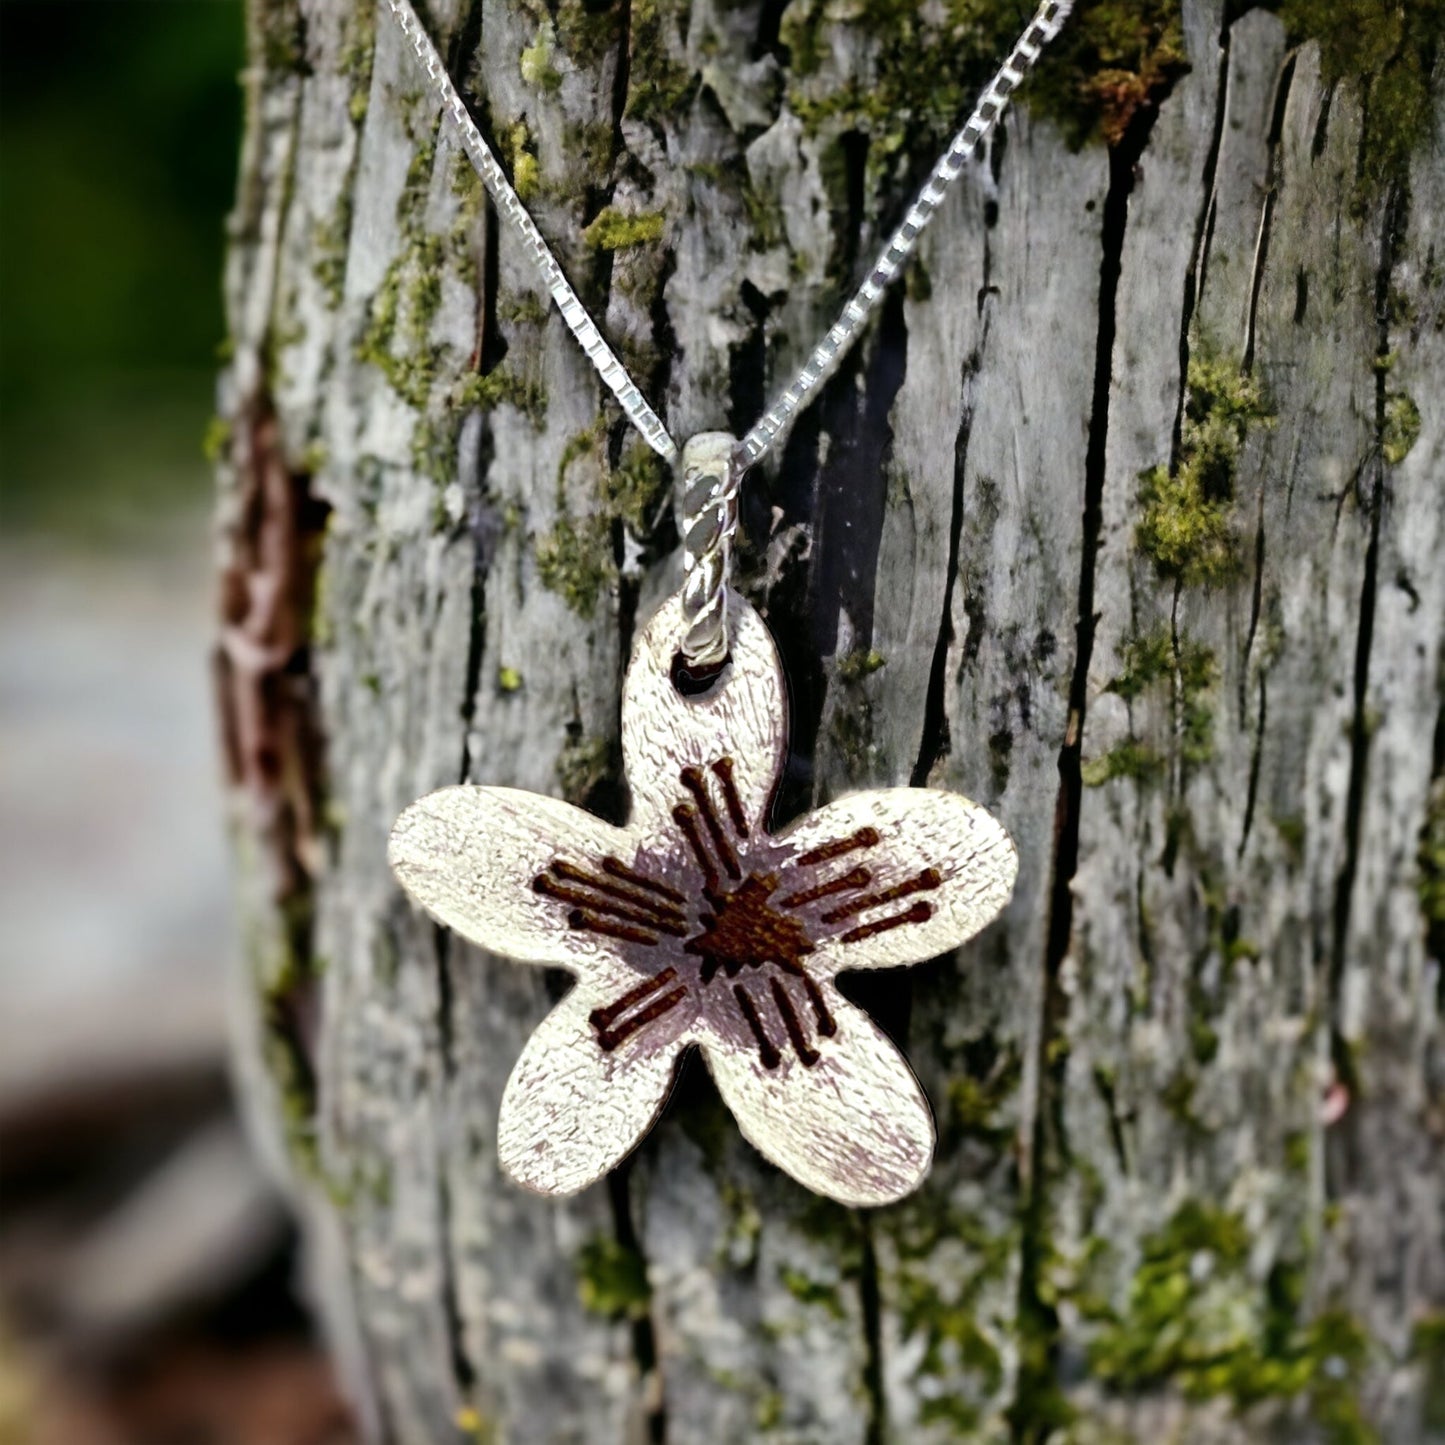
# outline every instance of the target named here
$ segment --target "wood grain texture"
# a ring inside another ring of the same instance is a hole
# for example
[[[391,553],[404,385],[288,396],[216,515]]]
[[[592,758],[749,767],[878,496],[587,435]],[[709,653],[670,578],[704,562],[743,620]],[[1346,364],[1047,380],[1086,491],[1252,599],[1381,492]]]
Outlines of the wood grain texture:
[[[855,792],[925,783],[980,799],[1017,843],[1020,879],[1004,917],[958,956],[845,981],[845,994],[906,1049],[937,1115],[933,1173],[917,1195],[877,1212],[825,1206],[756,1157],[699,1066],[683,1068],[662,1123],[611,1183],[556,1202],[515,1190],[495,1162],[506,1077],[563,992],[553,978],[449,939],[405,904],[384,862],[392,819],[429,790],[481,782],[553,794],[623,824],[622,670],[639,629],[679,580],[664,480],[620,427],[511,242],[497,232],[372,5],[254,0],[247,141],[227,285],[234,351],[223,384],[222,545],[245,557],[265,419],[296,496],[327,510],[311,638],[281,675],[311,690],[326,756],[283,756],[284,795],[318,800],[306,837],[275,829],[271,782],[236,795],[248,969],[236,986],[248,1109],[307,1210],[318,1296],[370,1434],[381,1440],[793,1441],[1322,1441],[1368,1426],[1391,1445],[1437,1438],[1445,1264],[1440,1061],[1442,680],[1441,125],[1437,99],[1402,171],[1385,165],[1375,80],[1265,12],[1190,0],[1180,22],[1189,70],[1171,69],[1113,145],[1065,143],[1058,101],[1090,59],[1064,49],[927,235],[918,266],[772,470],[744,489],[744,584],[781,648],[794,722],[775,826]],[[927,162],[976,53],[929,10],[672,0],[608,7],[447,0],[426,17],[562,261],[676,432],[745,427],[815,338]]]

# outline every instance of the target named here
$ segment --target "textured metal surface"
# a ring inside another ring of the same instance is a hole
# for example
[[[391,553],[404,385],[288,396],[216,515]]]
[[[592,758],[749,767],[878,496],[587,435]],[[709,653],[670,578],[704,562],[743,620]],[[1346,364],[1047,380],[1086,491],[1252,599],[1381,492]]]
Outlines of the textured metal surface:
[[[838,972],[918,963],[963,943],[993,918],[1009,898],[1016,871],[1014,845],[990,814],[958,794],[902,787],[847,796],[774,835],[767,818],[786,752],[785,684],[773,642],[757,613],[740,598],[730,600],[731,659],[707,693],[686,698],[673,685],[673,668],[685,627],[682,600],[676,596],[662,606],[638,642],[623,694],[623,752],[634,807],[628,825],[617,828],[571,805],[515,789],[465,786],[439,789],[403,812],[392,833],[389,860],[410,896],[440,921],[493,953],[571,969],[578,983],[532,1035],[502,1099],[498,1146],[503,1167],[522,1185],[545,1194],[575,1193],[614,1167],[649,1130],[664,1105],[679,1052],[697,1045],[746,1138],[769,1160],[818,1193],[854,1205],[882,1204],[912,1191],[927,1173],[935,1140],[929,1106],[903,1057],[866,1014],[837,992]]]

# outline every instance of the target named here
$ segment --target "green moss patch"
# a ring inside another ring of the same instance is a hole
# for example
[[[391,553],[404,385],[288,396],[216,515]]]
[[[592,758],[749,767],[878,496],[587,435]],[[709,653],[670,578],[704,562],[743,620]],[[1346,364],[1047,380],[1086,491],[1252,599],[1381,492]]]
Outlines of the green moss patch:
[[[876,649],[866,649],[847,654],[837,660],[837,677],[846,684],[856,683],[878,671],[886,665],[886,659]]]
[[[618,1242],[615,1238],[596,1236],[583,1244],[577,1258],[578,1286],[581,1303],[590,1312],[610,1318],[638,1319],[646,1316],[651,1298],[644,1262],[639,1252]]]
[[[1109,1314],[1089,1353],[1093,1372],[1113,1388],[1131,1393],[1169,1384],[1191,1399],[1225,1397],[1242,1410],[1267,1401],[1303,1400],[1329,1440],[1340,1445],[1362,1445],[1373,1438],[1357,1404],[1358,1386],[1370,1349],[1363,1327],[1339,1310],[1301,1319],[1301,1272],[1281,1264],[1261,1281],[1250,1270],[1251,1234],[1239,1216],[1199,1202],[1182,1205],[1163,1228],[1148,1238],[1123,1311]]]
[[[359,125],[364,119],[368,109],[374,57],[378,8],[372,0],[353,0],[346,27],[345,37],[339,59],[340,70],[350,81],[348,109],[353,124]]]
[[[564,799],[583,807],[599,787],[614,779],[618,772],[618,759],[616,746],[606,738],[591,738],[583,736],[579,725],[569,725],[569,740],[560,753],[556,766],[556,774]]]
[[[561,83],[561,76],[554,63],[554,54],[556,47],[556,37],[551,21],[545,18],[539,26],[532,44],[522,50],[519,59],[519,68],[522,79],[527,86],[536,91],[549,92],[558,89]]]
[[[1398,391],[1387,394],[1385,402],[1385,419],[1382,440],[1382,450],[1385,461],[1391,465],[1398,465],[1407,457],[1417,441],[1421,430],[1421,415],[1418,406],[1410,395]]]
[[[905,1203],[880,1217],[879,1228],[887,1230],[897,1256],[896,1268],[883,1286],[891,1294],[908,1352],[918,1352],[915,1373],[929,1384],[922,1391],[921,1422],[951,1427],[962,1438],[972,1438],[989,1403],[996,1401],[1005,1379],[998,1329],[986,1299],[1006,1281],[1019,1243],[1013,1230],[992,1231],[970,1212],[948,1205],[940,1196]],[[969,1267],[961,1270],[957,1260],[941,1275],[938,1266],[939,1249],[956,1250],[961,1243],[970,1253]]]
[[[869,40],[873,58],[872,74],[823,90],[806,82],[823,68],[840,8],[820,0],[796,1],[785,12],[781,38],[791,51],[794,86],[789,102],[811,130],[834,121],[840,130],[858,129],[877,141],[885,154],[938,144],[957,129],[986,80],[1021,31],[1033,7],[980,0],[954,0],[926,9],[909,0],[861,0],[847,8],[845,21]],[[1084,0],[1022,91],[1022,104],[1057,121],[1075,145],[1096,137],[1115,143],[1141,108],[1154,104],[1186,68],[1179,0]]]
[[[1175,468],[1157,467],[1143,475],[1141,489],[1143,514],[1136,530],[1136,544],[1154,563],[1160,575],[1188,584],[1217,585],[1237,576],[1240,564],[1233,520],[1237,466],[1247,431],[1252,424],[1267,424],[1273,419],[1257,381],[1232,361],[1199,350],[1190,360],[1179,457]]]
[[[628,214],[612,206],[604,208],[583,232],[584,241],[593,248],[608,251],[617,251],[657,241],[662,237],[665,221],[662,212]]]
[[[1100,757],[1084,763],[1081,768],[1081,780],[1086,787],[1099,787],[1118,778],[1129,778],[1143,782],[1156,781],[1164,776],[1166,766],[1164,757],[1155,749],[1133,740],[1125,740]]]
[[[656,122],[665,116],[674,116],[685,103],[696,81],[696,76],[673,56],[680,47],[668,43],[678,33],[679,11],[670,0],[632,0],[630,12],[630,66],[628,92],[625,108],[627,118],[644,122]]]
[[[1097,136],[1112,146],[1122,139],[1136,115],[1156,105],[1188,67],[1179,0],[1101,0],[1078,7],[1025,93],[1026,105],[1057,120],[1075,146]]]
[[[1358,176],[1362,195],[1367,197],[1384,183],[1404,179],[1412,151],[1431,131],[1434,103],[1431,66],[1439,50],[1439,37],[1445,33],[1445,0],[1406,0],[1384,5],[1375,0],[1280,0],[1276,8],[1294,41],[1314,40],[1320,44],[1322,78],[1328,86],[1347,80],[1363,89],[1364,132]]]
[[[1109,683],[1108,690],[1131,702],[1157,691],[1169,696],[1181,758],[1188,764],[1206,761],[1213,752],[1213,692],[1218,679],[1217,659],[1212,649],[1185,636],[1176,637],[1166,625],[1130,642],[1125,648],[1121,673]]]
[[[564,516],[551,532],[537,541],[535,552],[539,578],[543,586],[562,597],[573,611],[586,619],[593,616],[599,595],[613,580],[616,572],[612,550],[610,518],[590,517],[578,522]]]

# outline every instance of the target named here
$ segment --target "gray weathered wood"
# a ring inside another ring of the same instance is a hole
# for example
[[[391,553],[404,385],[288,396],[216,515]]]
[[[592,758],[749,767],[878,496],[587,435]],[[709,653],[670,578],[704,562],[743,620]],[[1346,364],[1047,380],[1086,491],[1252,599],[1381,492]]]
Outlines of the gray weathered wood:
[[[932,782],[985,803],[1018,843],[1021,876],[1004,918],[956,956],[851,986],[911,1056],[937,1115],[935,1171],[916,1197],[859,1214],[811,1198],[745,1144],[699,1068],[687,1069],[656,1131],[612,1181],[560,1203],[519,1192],[496,1165],[496,1117],[507,1074],[562,986],[446,937],[404,901],[384,861],[391,821],[417,795],[466,780],[553,793],[619,820],[621,669],[638,629],[678,581],[665,477],[621,426],[507,234],[497,234],[397,35],[368,0],[252,0],[247,136],[227,287],[234,350],[222,386],[221,534],[227,643],[220,672],[232,765],[247,967],[237,986],[238,1064],[255,1128],[307,1219],[317,1300],[368,1433],[386,1441],[1216,1441],[1440,1438],[1445,1267],[1441,1079],[1445,464],[1445,115],[1437,101],[1399,169],[1378,156],[1370,80],[1341,72],[1340,42],[1289,35],[1276,15],[1190,0],[1179,19],[1187,71],[1156,45],[1149,102],[1101,143],[1066,144],[1076,88],[1140,60],[1065,48],[929,233],[908,282],[770,472],[747,483],[742,583],[773,629],[790,675],[795,742],[776,823],[858,788]],[[958,7],[659,1],[436,0],[425,18],[571,276],[676,432],[741,427],[806,352],[961,108],[987,48]]]

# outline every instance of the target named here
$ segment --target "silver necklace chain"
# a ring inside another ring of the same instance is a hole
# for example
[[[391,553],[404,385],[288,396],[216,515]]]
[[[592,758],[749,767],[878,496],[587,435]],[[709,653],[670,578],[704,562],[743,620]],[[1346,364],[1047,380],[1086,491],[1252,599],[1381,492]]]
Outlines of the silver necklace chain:
[[[920,236],[972,155],[998,122],[1011,95],[1040,57],[1044,46],[1058,34],[1075,0],[1045,0],[979,99],[973,111],[936,164],[904,218],[877,257],[870,272],[792,382],[738,444],[742,465],[755,466],[785,432],[814,392],[833,375],[893,281],[915,251]]]
[[[794,419],[835,372],[917,247],[919,238],[968,162],[997,123],[1012,94],[1065,23],[1075,0],[1044,0],[954,137],[863,281],[797,375],[739,442],[721,433],[703,433],[681,450],[593,321],[475,123],[409,0],[386,0],[459,135],[461,143],[501,215],[519,235],[563,319],[628,418],[651,447],[669,464],[683,463],[679,489],[679,522],[684,544],[684,612],[687,628],[682,651],[690,667],[719,666],[727,656],[727,586],[741,477],[784,439]]]
[[[519,235],[565,322],[628,417],[649,444],[670,464],[678,458],[678,447],[592,319],[502,169],[455,88],[434,45],[420,23],[410,0],[387,0],[391,10],[459,134],[462,145],[500,213]]]

